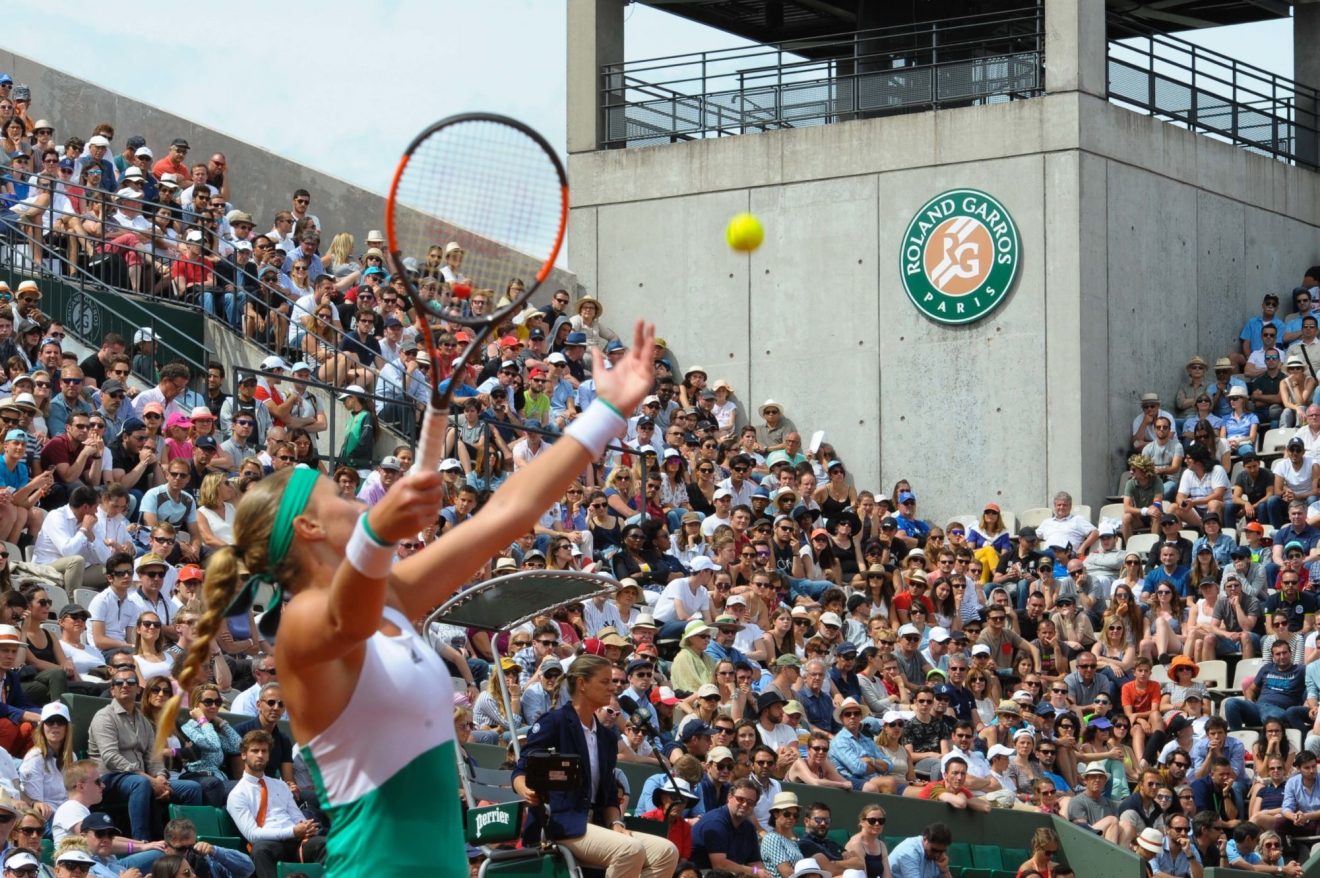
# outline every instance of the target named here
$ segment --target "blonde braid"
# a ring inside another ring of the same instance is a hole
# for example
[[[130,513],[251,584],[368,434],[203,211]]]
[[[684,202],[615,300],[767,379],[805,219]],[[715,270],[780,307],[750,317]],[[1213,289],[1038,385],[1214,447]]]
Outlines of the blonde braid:
[[[248,571],[268,571],[267,555],[270,535],[281,496],[294,470],[290,468],[255,483],[240,502],[235,517],[234,544],[220,548],[208,559],[201,597],[205,610],[194,627],[195,635],[177,676],[179,691],[162,708],[157,721],[156,752],[162,751],[173,730],[185,695],[200,681],[209,662],[212,643],[223,625],[226,611],[243,584]],[[298,568],[290,552],[275,571],[269,571],[281,582],[296,582]]]

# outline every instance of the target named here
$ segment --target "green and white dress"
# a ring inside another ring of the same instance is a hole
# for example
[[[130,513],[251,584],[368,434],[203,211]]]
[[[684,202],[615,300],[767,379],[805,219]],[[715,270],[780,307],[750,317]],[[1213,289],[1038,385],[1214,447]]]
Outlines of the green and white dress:
[[[369,874],[375,878],[424,874],[441,878],[468,878],[465,837],[459,797],[450,672],[442,660],[399,611],[386,606],[383,617],[400,628],[400,635],[391,637],[377,631],[368,641],[358,684],[346,709],[329,727],[300,748],[324,809],[333,822],[327,841],[326,873],[334,878]]]

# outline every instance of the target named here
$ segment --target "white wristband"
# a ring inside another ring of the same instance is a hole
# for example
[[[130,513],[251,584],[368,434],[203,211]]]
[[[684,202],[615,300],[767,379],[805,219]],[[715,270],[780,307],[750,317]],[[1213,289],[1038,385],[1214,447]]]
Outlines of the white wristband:
[[[395,552],[395,545],[383,545],[370,535],[365,524],[366,513],[359,518],[345,550],[346,559],[354,569],[370,579],[386,579],[393,563]]]
[[[611,440],[622,436],[627,422],[612,406],[598,398],[577,418],[565,429],[564,434],[574,439],[584,446],[594,457],[599,457],[605,452],[605,447]]]

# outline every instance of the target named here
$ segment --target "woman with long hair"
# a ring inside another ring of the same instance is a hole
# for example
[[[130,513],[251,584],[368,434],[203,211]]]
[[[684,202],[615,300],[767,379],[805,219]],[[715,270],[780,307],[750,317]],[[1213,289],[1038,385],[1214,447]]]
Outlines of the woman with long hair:
[[[1124,762],[1124,751],[1121,744],[1113,740],[1113,724],[1108,718],[1093,718],[1084,731],[1081,745],[1079,751],[1084,761],[1103,763],[1111,778],[1105,794],[1109,797],[1120,801],[1130,794]]]
[[[793,561],[792,575],[795,579],[826,580],[837,585],[841,585],[841,566],[835,553],[829,533],[820,527],[810,532],[809,539],[800,549]]]
[[[1290,356],[1285,365],[1286,378],[1279,384],[1278,390],[1284,410],[1281,415],[1280,426],[1285,428],[1299,426],[1305,424],[1305,412],[1311,403],[1317,386],[1316,379],[1310,375],[1302,358]]]
[[[1131,679],[1131,672],[1138,654],[1137,648],[1131,641],[1128,634],[1128,620],[1122,615],[1113,613],[1112,610],[1104,616],[1101,635],[1091,649],[1097,660],[1099,667],[1098,672],[1106,677],[1116,689]]]
[[[690,569],[692,563],[697,557],[710,555],[710,547],[701,531],[702,517],[699,513],[689,511],[683,515],[677,528],[675,528],[671,553],[684,567]]]
[[[475,571],[525,533],[607,443],[624,433],[625,421],[617,412],[633,410],[653,384],[654,328],[638,323],[628,352],[607,370],[601,353],[593,352],[597,398],[550,448],[512,476],[460,530],[462,541],[444,534],[422,550],[394,564],[397,541],[416,535],[435,521],[445,492],[439,471],[405,475],[369,510],[341,497],[330,480],[307,468],[287,468],[253,486],[240,504],[235,524],[235,546],[222,548],[210,557],[204,588],[206,609],[178,679],[184,689],[194,686],[224,617],[248,612],[264,582],[277,586],[258,627],[265,637],[273,637],[292,729],[313,774],[323,808],[331,818],[326,864],[330,878],[343,875],[382,848],[393,853],[375,868],[382,878],[420,873],[467,878],[458,797],[434,793],[456,788],[450,673],[438,655],[418,636],[409,620],[423,617],[468,582]],[[583,655],[574,664],[574,707],[584,706],[586,721],[611,695],[609,668],[595,656]],[[385,747],[378,733],[382,714],[406,735]],[[414,843],[418,820],[440,833],[427,846]],[[176,697],[161,718],[159,738],[166,734],[180,705]],[[618,745],[611,744],[600,774],[608,777]],[[365,773],[376,781],[369,791],[358,785]],[[407,811],[409,821],[389,820],[393,811]],[[599,660],[604,675],[586,673]],[[568,816],[556,806],[557,820]]]
[[[860,810],[858,816],[858,831],[849,839],[844,848],[845,852],[861,858],[864,863],[866,878],[890,878],[889,852],[882,837],[886,821],[886,811],[880,804],[866,804]]]
[[[22,791],[45,821],[50,818],[54,812],[67,798],[63,777],[64,768],[73,763],[73,737],[71,733],[69,710],[62,703],[52,702],[41,710],[42,718],[33,731],[33,746],[24,757],[19,770]]]
[[[1053,878],[1054,871],[1057,867],[1052,858],[1058,853],[1061,843],[1058,834],[1050,827],[1038,827],[1033,834],[1031,842],[1031,854],[1018,868],[1016,874],[1017,878],[1022,878],[1029,873],[1033,873],[1043,878]]]
[[[479,694],[473,706],[473,720],[475,724],[474,741],[478,733],[489,733],[489,740],[480,740],[481,743],[494,743],[500,740],[507,742],[511,738],[510,731],[522,729],[522,691],[520,683],[520,667],[512,659],[505,657],[501,659],[501,673],[512,704],[512,721],[506,709],[500,687],[500,675],[490,674],[485,691]],[[481,735],[481,739],[486,739],[488,735]]]
[[[592,537],[593,556],[597,562],[604,561],[621,547],[623,519],[614,514],[604,493],[593,488],[586,502],[587,517],[586,526]]]
[[[1135,750],[1131,733],[1132,725],[1131,720],[1125,716],[1116,716],[1113,720],[1113,730],[1112,739],[1113,745],[1121,750],[1122,754],[1121,759],[1126,781],[1130,789],[1135,788],[1140,776],[1141,759]]]
[[[764,632],[764,637],[767,647],[767,659],[765,664],[773,664],[774,660],[782,655],[798,655],[801,647],[790,611],[786,608],[780,607],[772,612],[770,628]]]
[[[203,546],[212,551],[233,543],[233,526],[235,514],[234,502],[237,498],[237,492],[224,473],[212,472],[204,477],[197,496],[197,523]]]
[[[629,504],[636,499],[637,476],[633,469],[625,466],[616,466],[609,473],[605,481],[604,495],[607,501],[611,513],[625,520],[632,518],[637,511]]]
[[[687,486],[688,473],[686,461],[678,450],[671,448],[665,450],[661,467],[661,485],[659,499],[660,506],[666,515],[669,527],[677,531],[684,517],[690,510]]]
[[[58,640],[42,626],[49,621],[52,602],[46,590],[39,585],[29,584],[21,590],[28,603],[28,611],[23,619],[22,629],[27,652],[25,664],[36,669],[36,675],[22,685],[32,703],[43,704],[59,700],[70,687],[70,683],[79,680],[73,663],[66,656]],[[3,558],[7,572],[7,558]]]
[[[327,472],[325,462],[317,451],[312,435],[306,429],[299,427],[290,431],[290,440],[294,446],[295,458],[295,465],[301,464],[318,470],[323,473]]]
[[[1171,582],[1163,582],[1158,585],[1146,614],[1148,626],[1147,635],[1140,644],[1139,651],[1153,660],[1164,664],[1172,654],[1182,653],[1183,648],[1182,627],[1187,608],[1174,590]]]
[[[995,721],[997,702],[989,686],[989,680],[984,672],[975,669],[968,672],[966,680],[966,684],[973,697],[976,713],[980,726],[987,726]]]
[[[697,407],[701,391],[705,389],[708,378],[707,373],[703,367],[694,365],[687,368],[683,375],[682,380],[678,388],[678,395],[680,406],[685,409]]]
[[[1230,471],[1232,466],[1232,454],[1228,438],[1221,437],[1208,420],[1200,420],[1193,429],[1193,436],[1191,444],[1210,450],[1215,463],[1224,467],[1226,472]]]
[[[541,797],[530,789],[525,778],[527,754],[551,748],[564,752],[583,752],[594,743],[598,759],[592,760],[597,770],[583,771],[582,787],[575,791],[551,793],[549,802],[553,820],[548,827],[548,837],[570,850],[581,864],[592,866],[608,865],[621,874],[671,875],[678,860],[678,850],[668,839],[642,834],[630,835],[617,831],[624,827],[613,775],[618,753],[618,734],[597,719],[597,710],[610,704],[613,696],[611,664],[601,656],[581,655],[573,662],[567,674],[569,702],[543,716],[531,730],[512,778],[513,788],[533,809],[523,832],[524,845],[540,839],[545,816]],[[596,363],[602,376],[606,373],[597,354]],[[453,869],[468,868],[464,858]],[[646,350],[646,362],[649,370],[652,354]],[[601,795],[597,796],[592,783],[598,783]],[[649,382],[638,389],[650,388]]]
[[[718,487],[717,480],[722,477],[717,460],[713,457],[699,456],[691,470],[691,478],[687,486],[688,505],[696,513],[706,517],[714,512],[714,494]],[[699,455],[708,453],[718,456],[719,446],[712,440],[705,440]]]
[[[173,672],[174,660],[165,650],[168,643],[162,629],[162,621],[159,615],[154,612],[143,612],[139,616],[135,625],[135,642],[133,656],[137,671],[140,686],[145,687],[150,680],[161,677],[170,678]]]

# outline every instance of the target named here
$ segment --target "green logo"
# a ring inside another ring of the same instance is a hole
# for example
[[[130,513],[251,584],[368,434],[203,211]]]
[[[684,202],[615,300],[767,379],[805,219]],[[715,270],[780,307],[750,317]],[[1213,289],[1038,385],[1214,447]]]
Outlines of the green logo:
[[[967,324],[983,318],[1001,303],[1016,278],[1020,253],[1018,231],[1007,209],[992,196],[974,189],[953,189],[935,196],[915,214],[903,238],[900,262],[902,284],[913,304],[930,319],[945,324]]]

